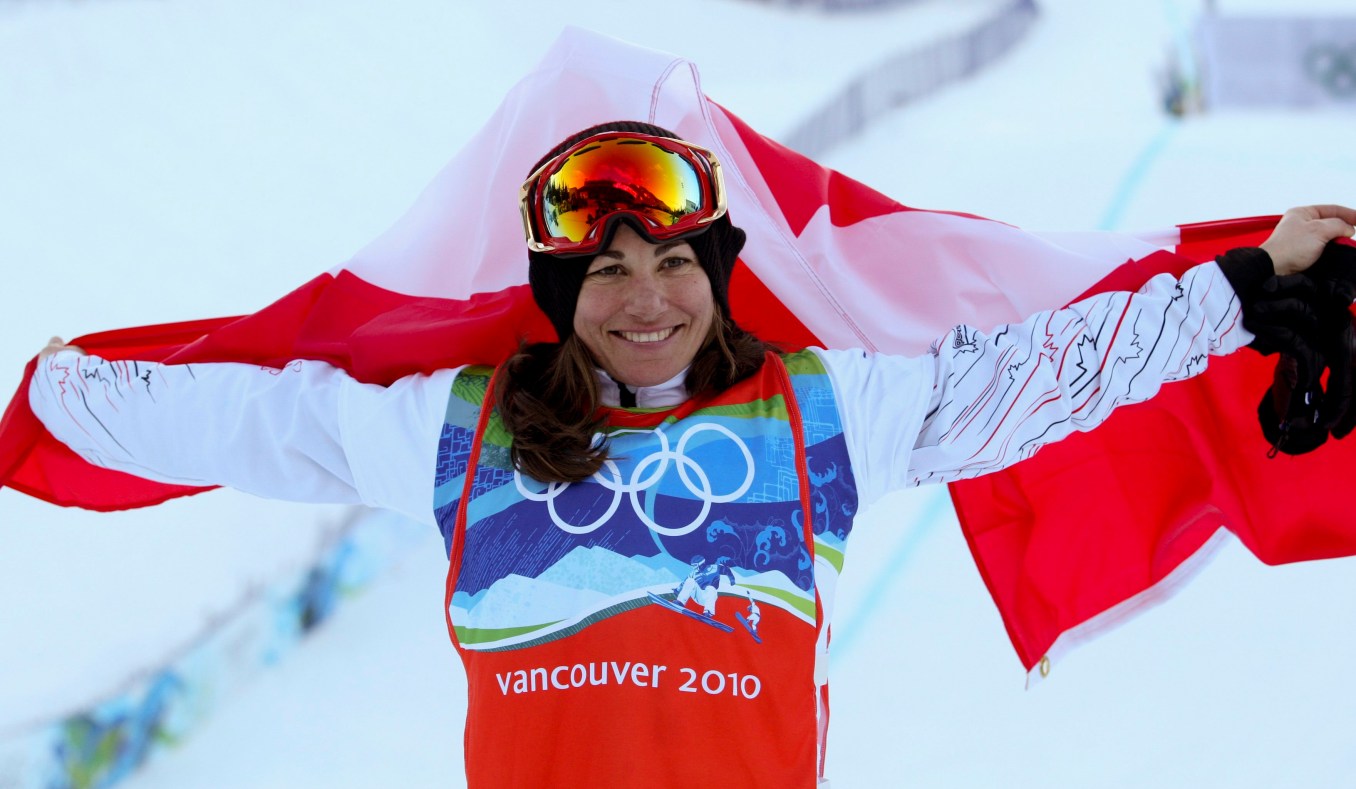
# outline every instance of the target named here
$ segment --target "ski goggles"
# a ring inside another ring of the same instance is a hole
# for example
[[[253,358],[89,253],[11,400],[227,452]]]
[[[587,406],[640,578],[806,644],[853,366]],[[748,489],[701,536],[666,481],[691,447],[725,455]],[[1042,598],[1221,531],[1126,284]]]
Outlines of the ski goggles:
[[[548,161],[529,176],[520,189],[520,204],[529,250],[560,255],[582,255],[600,253],[616,220],[629,217],[633,226],[651,242],[657,243],[697,233],[727,212],[726,197],[720,163],[711,151],[681,140],[628,132],[604,132],[585,139]]]

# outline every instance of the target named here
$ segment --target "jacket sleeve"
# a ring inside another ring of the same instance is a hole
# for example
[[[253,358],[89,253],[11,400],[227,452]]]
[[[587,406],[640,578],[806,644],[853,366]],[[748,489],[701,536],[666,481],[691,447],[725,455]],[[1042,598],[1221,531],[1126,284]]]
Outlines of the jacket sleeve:
[[[1165,274],[1152,278],[1138,293],[1106,293],[987,332],[959,325],[933,345],[928,355],[912,359],[845,351],[823,353],[839,395],[844,429],[863,504],[897,488],[980,476],[1031,456],[1044,445],[1102,423],[1116,406],[1150,399],[1163,383],[1186,379],[1204,371],[1209,356],[1227,354],[1253,340],[1242,325],[1239,300],[1217,265],[1209,262],[1188,270],[1180,279]]]
[[[432,491],[437,441],[455,369],[404,378],[387,387],[358,383],[343,371],[321,362],[295,361],[279,369],[232,363],[169,365],[129,361],[111,361],[67,351],[41,359],[28,393],[32,409],[53,435],[90,463],[159,481],[181,484],[229,486],[259,496],[306,502],[356,503],[396,510],[431,524]]]

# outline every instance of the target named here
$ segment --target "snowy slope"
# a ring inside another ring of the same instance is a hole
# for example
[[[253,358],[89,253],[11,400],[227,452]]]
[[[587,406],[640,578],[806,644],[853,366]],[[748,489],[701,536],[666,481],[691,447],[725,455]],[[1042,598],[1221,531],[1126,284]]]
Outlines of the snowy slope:
[[[385,228],[556,33],[563,13],[547,3],[481,4],[302,2],[109,2],[0,5],[0,119],[0,163],[0,266],[10,289],[0,296],[0,383],[12,388],[20,364],[51,334],[251,310],[348,254]],[[1356,648],[1348,606],[1356,589],[1352,561],[1264,570],[1234,545],[1177,600],[1074,654],[1030,693],[971,564],[938,490],[887,500],[861,523],[850,548],[835,632],[834,725],[829,768],[836,786],[1345,786],[1356,771],[1350,669]],[[912,205],[965,210],[1039,228],[1137,227],[1271,211],[1313,199],[1353,201],[1349,117],[1229,115],[1169,125],[1156,113],[1152,74],[1193,4],[1050,0],[1031,38],[997,70],[895,115],[828,162]],[[132,515],[98,516],[54,511],[0,490],[0,590],[9,602],[0,614],[0,728],[18,707],[77,697],[110,662],[129,664],[198,624],[246,584],[304,556],[328,516],[221,493]],[[181,749],[151,766],[132,787],[460,785],[461,672],[441,626],[441,543],[433,536],[383,584],[351,603],[303,649],[229,703]],[[709,94],[769,133],[788,126],[841,80],[893,47],[962,27],[988,5],[950,2],[839,19],[730,1],[694,0],[661,24],[635,4],[575,2],[571,20],[696,59]]]

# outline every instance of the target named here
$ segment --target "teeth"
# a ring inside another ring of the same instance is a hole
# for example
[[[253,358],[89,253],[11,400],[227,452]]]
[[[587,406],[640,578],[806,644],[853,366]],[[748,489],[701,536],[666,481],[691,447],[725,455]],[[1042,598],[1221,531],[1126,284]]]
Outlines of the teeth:
[[[618,334],[628,341],[641,343],[658,342],[666,339],[674,333],[676,327],[671,327],[663,330],[648,332],[641,332],[619,331]]]

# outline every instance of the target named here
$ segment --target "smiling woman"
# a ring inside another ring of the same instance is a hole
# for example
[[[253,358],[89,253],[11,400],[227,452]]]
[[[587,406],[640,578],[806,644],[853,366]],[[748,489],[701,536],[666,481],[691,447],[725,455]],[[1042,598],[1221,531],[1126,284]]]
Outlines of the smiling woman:
[[[574,330],[595,361],[617,383],[630,389],[658,386],[685,371],[702,346],[712,338],[715,309],[709,278],[700,266],[690,245],[684,241],[670,241],[657,244],[646,241],[627,224],[617,229],[611,245],[591,261],[581,288],[574,318]]]
[[[606,403],[630,407],[671,407],[685,401],[691,393],[720,391],[759,371],[771,347],[739,328],[730,317],[728,285],[746,236],[727,216],[719,164],[711,153],[678,140],[670,131],[649,124],[625,121],[597,125],[569,137],[538,162],[522,189],[522,207],[529,248],[529,280],[535,300],[550,319],[560,342],[525,347],[497,378],[496,405],[514,439],[510,451],[517,467],[542,482],[584,481],[601,469],[607,452],[595,439],[603,422],[597,409]]]
[[[1137,293],[1109,292],[992,331],[958,325],[916,358],[817,348],[781,352],[741,329],[731,317],[727,290],[746,236],[728,216],[717,158],[657,126],[623,121],[583,130],[547,153],[521,190],[532,294],[559,336],[522,348],[502,365],[455,367],[374,386],[321,362],[298,360],[276,369],[244,364],[163,365],[106,361],[69,347],[49,347],[33,379],[29,402],[50,431],[91,463],[165,481],[224,484],[268,496],[308,501],[353,501],[393,509],[440,528],[448,550],[445,615],[469,683],[465,758],[471,787],[616,786],[690,787],[717,775],[740,786],[823,786],[830,611],[857,511],[893,489],[976,477],[1023,460],[1048,443],[1097,426],[1119,405],[1152,398],[1163,383],[1198,375],[1214,357],[1250,344],[1293,353],[1329,346],[1336,315],[1349,333],[1352,289],[1301,277],[1334,238],[1351,235],[1356,212],[1332,205],[1289,212],[1262,248],[1234,250],[1215,261],[1151,278]],[[1306,412],[1326,436],[1339,411]]]

